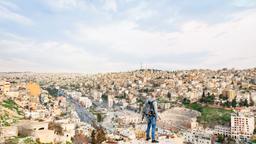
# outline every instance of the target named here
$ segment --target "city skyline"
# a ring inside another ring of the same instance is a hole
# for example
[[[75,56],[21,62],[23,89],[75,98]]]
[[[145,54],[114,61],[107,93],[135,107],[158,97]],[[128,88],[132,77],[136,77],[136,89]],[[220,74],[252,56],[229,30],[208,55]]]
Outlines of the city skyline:
[[[0,1],[0,45],[1,49],[0,56],[0,71],[4,72],[13,71],[56,72],[74,72],[91,73],[134,70],[140,68],[142,62],[143,68],[151,68],[165,70],[196,69],[220,69],[225,67],[243,69],[255,67],[256,57],[255,41],[256,33],[256,2],[252,0],[232,0],[200,1],[196,0],[184,1],[167,0],[155,2],[156,1],[114,0],[99,0],[95,1],[87,0],[61,0],[53,1],[49,0],[29,1],[23,2],[15,0],[9,1]]]

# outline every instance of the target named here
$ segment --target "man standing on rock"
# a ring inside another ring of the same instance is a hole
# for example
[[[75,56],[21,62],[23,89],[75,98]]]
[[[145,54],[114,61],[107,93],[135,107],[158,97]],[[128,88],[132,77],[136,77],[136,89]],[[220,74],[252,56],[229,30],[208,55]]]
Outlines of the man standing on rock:
[[[159,141],[155,140],[155,136],[156,122],[158,119],[159,118],[157,110],[157,104],[156,97],[155,93],[152,93],[151,97],[146,100],[143,108],[142,115],[142,120],[143,120],[145,116],[147,120],[146,140],[148,141],[150,138],[150,129],[152,126],[152,134],[151,139],[152,137],[152,143],[159,143],[157,142]]]

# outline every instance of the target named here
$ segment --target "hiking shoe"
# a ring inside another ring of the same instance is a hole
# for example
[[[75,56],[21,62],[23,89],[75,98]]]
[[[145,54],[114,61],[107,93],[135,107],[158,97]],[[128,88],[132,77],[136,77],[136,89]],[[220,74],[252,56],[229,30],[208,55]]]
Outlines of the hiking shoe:
[[[156,140],[152,140],[152,143],[158,143],[160,142]]]
[[[146,141],[150,140],[150,138],[146,138]]]

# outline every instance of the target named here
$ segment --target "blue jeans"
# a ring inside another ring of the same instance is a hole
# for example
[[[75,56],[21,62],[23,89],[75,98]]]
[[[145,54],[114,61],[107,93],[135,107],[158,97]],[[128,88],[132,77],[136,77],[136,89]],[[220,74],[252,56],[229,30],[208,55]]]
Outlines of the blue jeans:
[[[152,126],[152,140],[155,140],[155,136],[156,122],[156,117],[152,116],[148,117],[147,118],[148,125],[147,123],[146,137],[149,138],[150,133],[150,129]]]

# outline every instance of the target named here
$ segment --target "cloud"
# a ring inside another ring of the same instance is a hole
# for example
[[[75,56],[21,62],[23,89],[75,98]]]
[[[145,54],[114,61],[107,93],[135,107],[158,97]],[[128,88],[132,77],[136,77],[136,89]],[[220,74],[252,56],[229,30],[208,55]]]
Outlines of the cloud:
[[[12,3],[8,1],[0,1],[0,46],[1,50],[0,55],[0,71],[32,71],[97,72],[128,70],[139,68],[141,63],[149,68],[170,69],[211,68],[233,67],[242,68],[255,67],[256,57],[255,44],[256,31],[255,27],[256,23],[256,10],[252,1],[244,2],[233,0],[230,2],[218,0],[214,1],[205,1],[199,4],[194,1],[185,2],[164,0],[160,2],[150,1],[142,1],[128,0],[124,1],[112,0],[98,0],[94,1],[86,0],[46,0],[27,3]],[[31,25],[25,29],[18,24]],[[223,1],[222,5],[218,4]]]
[[[105,60],[96,56],[92,56],[85,51],[73,45],[66,43],[54,41],[36,41],[32,39],[22,37],[12,34],[5,33],[0,35],[1,40],[0,41],[1,52],[0,55],[0,71],[33,71],[42,72],[46,71],[51,72],[87,72],[87,73],[91,72],[102,71],[101,67],[100,67],[95,64],[99,63],[103,63]]]
[[[105,2],[103,8],[107,10],[114,11],[112,12],[117,12],[117,5],[116,0],[104,0]]]
[[[124,9],[123,15],[124,15],[126,19],[128,19],[136,21],[144,20],[156,16],[157,12],[156,10],[148,8],[148,7],[147,3],[146,3],[142,1],[139,1],[141,2],[132,7],[125,10]]]
[[[0,5],[6,7],[10,8],[14,10],[19,10],[19,7],[16,5],[10,2],[6,1],[0,1]]]
[[[238,0],[232,0],[234,5],[240,7],[255,7],[256,5],[256,1],[254,0],[242,0],[244,1]]]
[[[255,48],[256,44],[254,39],[256,36],[256,30],[253,25],[256,25],[256,10],[249,10],[244,12],[234,14],[231,21],[215,24],[214,25],[199,21],[187,21],[182,24],[179,32],[158,32],[146,31],[138,28],[138,25],[132,21],[125,21],[110,23],[103,26],[89,26],[80,24],[78,30],[72,33],[73,39],[79,42],[85,46],[89,44],[92,46],[98,47],[103,46],[93,52],[98,53],[109,51],[107,56],[114,61],[118,61],[119,60],[124,63],[131,63],[135,59],[138,63],[142,62],[154,65],[154,58],[157,63],[168,64],[177,64],[183,67],[189,67],[192,65],[196,67],[209,68],[234,67],[242,68],[255,66],[256,58],[256,50]],[[246,58],[241,61],[240,57]],[[168,54],[170,57],[168,60]],[[184,64],[184,59],[186,60]]]
[[[59,14],[67,12],[74,12],[79,15],[82,14],[78,12],[94,12],[96,13],[98,12],[96,6],[98,5],[94,5],[93,1],[87,0],[41,0],[42,4],[45,4],[49,9],[50,7],[51,12],[53,12],[53,14]],[[85,14],[87,13],[83,13]]]
[[[29,26],[33,24],[32,20],[18,13],[17,10],[19,10],[18,6],[17,6],[12,3],[1,1],[0,4],[0,21],[1,19],[3,20],[7,20],[15,22],[26,25],[30,25]]]
[[[106,0],[94,1],[76,0],[53,0],[55,1],[49,0],[44,1],[42,2],[46,2],[47,5],[50,6],[51,9],[57,11],[66,11],[64,10],[77,11],[77,10],[88,11],[97,13],[100,11],[107,11],[116,12],[118,7],[117,8],[117,4],[116,0]]]
[[[46,0],[46,1],[48,4],[50,6],[55,9],[64,9],[75,8],[79,7],[83,5],[83,2],[80,0],[53,0],[55,1],[50,0]]]

